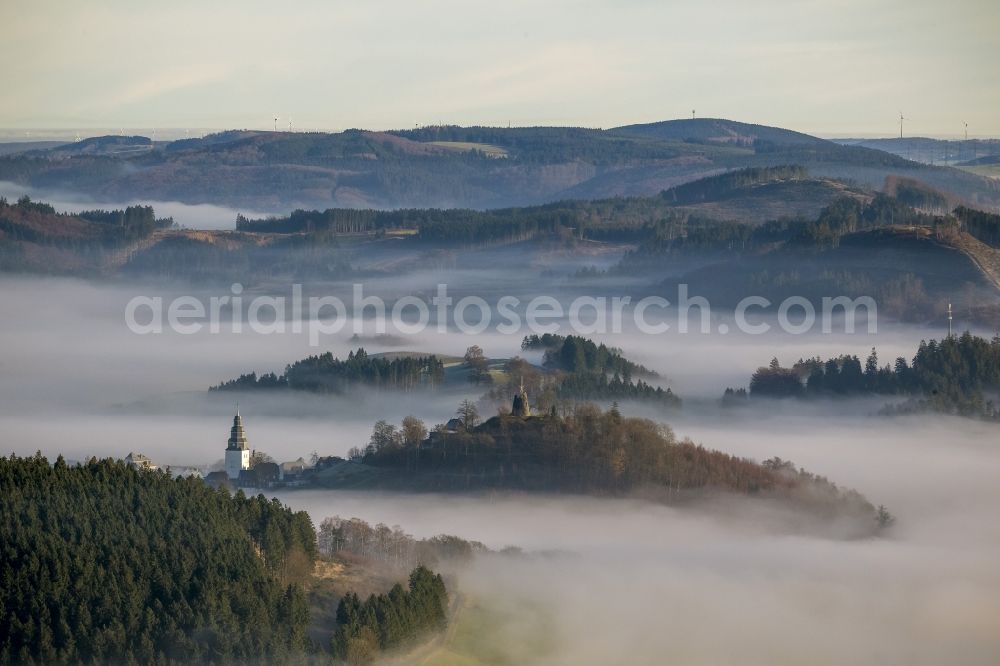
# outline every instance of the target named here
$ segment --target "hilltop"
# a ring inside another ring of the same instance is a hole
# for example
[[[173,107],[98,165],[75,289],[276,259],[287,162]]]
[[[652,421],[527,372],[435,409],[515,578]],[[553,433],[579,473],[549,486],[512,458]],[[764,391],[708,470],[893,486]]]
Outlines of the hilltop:
[[[913,178],[952,195],[964,203],[989,210],[1000,208],[1000,183],[953,168],[926,166],[884,151],[857,145],[846,145],[779,128],[708,118],[667,121],[605,129],[570,127],[531,127],[515,128],[438,126],[389,131],[346,130],[335,134],[234,130],[197,138],[155,143],[144,137],[105,137],[0,156],[0,178],[28,186],[80,192],[107,200],[149,199],[245,206],[276,213],[294,208],[466,208],[483,209],[544,204],[560,200],[652,195],[693,180],[741,168],[801,164],[817,177],[848,179],[869,187],[879,187],[888,176]]]
[[[778,145],[820,146],[826,144],[825,140],[806,134],[780,128],[721,119],[707,118],[694,118],[629,125],[615,128],[610,131],[618,134],[679,141],[714,143],[751,147],[763,142]]]
[[[13,204],[0,197],[0,272],[44,272],[85,275],[113,271],[122,265],[138,249],[151,246],[160,240],[162,231],[174,226],[171,218],[156,218],[153,208],[146,206],[130,206],[122,210],[94,210],[71,214],[58,214],[51,205],[23,197]]]
[[[335,460],[331,465],[311,472],[307,482],[314,486],[358,490],[401,490],[463,493],[502,490],[618,496],[640,495],[666,503],[682,503],[722,493],[752,501],[770,501],[809,516],[819,524],[847,520],[854,534],[867,537],[880,527],[874,507],[860,494],[775,458],[761,463],[709,449],[677,438],[669,427],[649,420],[622,416],[615,407],[605,412],[591,404],[577,404],[570,409],[523,417],[503,412],[480,423],[477,411],[460,406],[460,418],[435,427],[429,434],[420,421],[410,416],[401,430],[383,420],[375,424],[368,446],[351,451],[351,460]]]

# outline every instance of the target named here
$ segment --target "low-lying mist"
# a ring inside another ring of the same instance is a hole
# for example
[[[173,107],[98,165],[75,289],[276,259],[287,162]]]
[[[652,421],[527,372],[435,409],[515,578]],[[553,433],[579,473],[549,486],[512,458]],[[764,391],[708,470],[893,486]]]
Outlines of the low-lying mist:
[[[44,190],[0,180],[0,195],[12,202],[23,196],[29,196],[32,200],[51,204],[59,213],[78,213],[86,210],[105,209],[123,209],[129,206],[141,205],[153,207],[158,218],[172,218],[180,226],[191,229],[214,230],[235,230],[237,215],[241,213],[249,217],[266,217],[264,212],[249,210],[238,210],[214,204],[189,204],[176,201],[164,201],[140,199],[120,200],[95,199],[81,193]]]
[[[106,284],[65,279],[4,277],[0,294],[0,344],[5,351],[0,364],[0,414],[4,415],[9,449],[22,453],[59,450],[68,456],[99,455],[123,456],[138,445],[148,449],[147,454],[174,464],[204,464],[217,460],[236,400],[242,400],[251,444],[282,460],[316,452],[340,455],[366,440],[372,423],[381,417],[396,422],[411,412],[432,425],[449,419],[462,398],[482,395],[484,388],[460,385],[433,393],[377,395],[360,390],[339,398],[298,393],[208,394],[206,388],[250,371],[282,373],[287,363],[328,350],[340,358],[362,345],[370,352],[408,350],[460,356],[470,344],[480,345],[489,357],[506,358],[521,354],[537,362],[540,353],[520,351],[520,334],[502,335],[493,328],[472,336],[451,329],[441,334],[432,327],[418,335],[374,336],[373,321],[364,321],[365,335],[353,340],[351,323],[338,334],[323,337],[319,347],[310,346],[307,333],[261,335],[246,328],[237,334],[222,325],[221,332],[184,335],[166,330],[163,334],[137,335],[125,326],[125,304],[135,295],[162,294],[165,301],[186,291],[157,284]],[[592,336],[624,350],[626,356],[660,373],[660,383],[673,388],[691,407],[679,416],[625,405],[624,409],[653,418],[717,418],[714,402],[726,386],[746,386],[752,371],[776,353],[787,364],[801,357],[847,352],[865,354],[876,341],[886,362],[896,355],[909,355],[927,330],[885,326],[877,336],[728,336],[689,334],[646,335],[629,328],[621,334]],[[366,293],[412,293],[415,281],[405,277],[366,284]],[[131,433],[138,424],[144,434],[142,444]],[[429,285],[448,275],[427,276],[422,283]],[[193,292],[206,298],[226,290]],[[698,408],[699,400],[708,403],[707,414]],[[705,445],[726,448],[706,438]]]
[[[754,402],[751,409],[723,410],[714,404],[726,386],[745,386],[753,370],[777,355],[785,365],[801,357],[865,353],[877,345],[883,363],[912,354],[920,338],[941,337],[936,330],[883,325],[877,336],[647,336],[635,332],[598,337],[658,373],[686,402],[677,414],[623,404],[624,411],[669,421],[678,435],[729,453],[761,459],[779,455],[887,506],[898,520],[880,539],[851,540],[787,530],[764,506],[732,498],[689,507],[662,506],[644,501],[507,495],[468,497],[285,490],[280,498],[320,519],[337,514],[399,525],[416,536],[450,533],[495,547],[515,545],[532,553],[522,558],[484,557],[455,573],[464,602],[491,617],[482,645],[512,664],[811,663],[996,664],[1000,659],[1000,526],[1000,443],[995,425],[948,417],[877,418],[878,401],[823,403]],[[120,457],[137,450],[166,465],[207,465],[221,459],[237,397],[252,446],[282,461],[310,454],[339,455],[367,441],[373,421],[415,414],[431,425],[449,419],[462,397],[478,397],[485,389],[469,385],[440,392],[401,395],[359,392],[338,398],[293,393],[240,395],[206,392],[207,387],[251,370],[280,372],[293,360],[328,350],[341,357],[360,344],[346,331],[314,350],[305,335],[207,334],[135,336],[123,323],[124,304],[147,286],[4,277],[0,282],[0,427],[5,453]],[[460,355],[472,343],[498,359],[520,354],[520,335],[428,333],[400,340],[363,336],[368,351],[407,349]],[[409,294],[413,286],[402,276],[394,288]]]
[[[457,385],[435,392],[377,394],[360,390],[338,397],[293,393],[207,393],[208,387],[251,371],[281,373],[287,364],[309,355],[329,351],[340,358],[362,345],[370,352],[408,350],[460,356],[470,344],[480,345],[489,357],[506,358],[521,354],[537,363],[541,353],[520,351],[521,334],[502,335],[493,327],[473,336],[450,328],[442,334],[432,326],[418,335],[376,335],[372,320],[363,321],[364,335],[352,337],[353,321],[337,334],[322,337],[320,347],[310,346],[307,333],[262,335],[246,328],[238,334],[223,325],[220,332],[135,334],[124,323],[125,304],[135,295],[162,295],[165,302],[178,295],[192,293],[204,299],[229,292],[215,288],[193,292],[165,284],[99,283],[65,279],[3,277],[0,295],[0,344],[6,352],[0,360],[0,404],[10,449],[19,453],[56,450],[69,456],[102,455],[122,456],[139,445],[132,431],[141,426],[147,455],[172,464],[207,464],[218,459],[236,399],[241,401],[251,443],[279,459],[293,459],[314,452],[339,455],[366,441],[373,421],[383,418],[396,422],[413,413],[432,425],[451,418],[461,398],[481,396],[483,387]],[[876,344],[885,363],[898,355],[910,356],[919,340],[935,333],[926,329],[883,325],[878,334],[726,336],[671,332],[661,335],[643,334],[628,326],[623,333],[590,336],[623,349],[626,356],[660,373],[657,382],[670,387],[686,401],[679,414],[628,404],[621,406],[627,412],[673,422],[681,435],[696,434],[707,424],[747,417],[742,410],[719,412],[716,402],[726,386],[746,386],[752,371],[776,354],[785,365],[801,357],[853,353],[864,356]],[[366,281],[365,294],[415,294],[456,276],[452,272]],[[499,276],[486,269],[478,273],[462,272],[461,289],[498,290]],[[880,402],[837,404],[836,414],[869,414],[879,411]],[[734,452],[708,430],[698,441]],[[785,406],[790,413],[802,413],[802,405]],[[761,419],[761,410],[752,410],[750,418]],[[338,295],[349,296],[350,290],[339,286]],[[767,403],[766,413],[777,409],[777,403]],[[769,456],[778,452],[760,451],[752,455]],[[817,417],[832,409],[823,404]]]
[[[993,664],[1000,654],[1000,529],[994,515],[1000,500],[1000,450],[991,426],[959,419],[886,420],[845,416],[807,425],[788,413],[764,422],[706,427],[692,432],[714,446],[757,457],[778,454],[831,474],[838,482],[863,489],[873,501],[887,503],[898,522],[879,538],[851,540],[788,531],[766,506],[728,497],[694,506],[670,507],[634,500],[504,495],[465,498],[288,490],[279,495],[284,502],[309,511],[315,521],[336,514],[399,526],[420,537],[449,532],[498,548],[513,544],[532,552],[524,557],[483,556],[454,574],[468,613],[480,613],[492,622],[478,649],[504,658],[497,663],[593,664],[734,663]]]

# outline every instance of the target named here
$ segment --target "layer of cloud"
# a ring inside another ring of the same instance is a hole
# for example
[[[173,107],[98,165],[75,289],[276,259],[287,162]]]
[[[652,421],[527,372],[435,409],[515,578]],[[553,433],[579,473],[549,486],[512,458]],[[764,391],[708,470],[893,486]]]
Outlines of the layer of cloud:
[[[399,525],[419,537],[451,532],[496,547],[515,545],[547,555],[521,559],[487,558],[455,574],[470,617],[481,614],[490,630],[475,637],[482,647],[512,663],[581,664],[632,663],[837,663],[994,664],[1000,656],[1000,529],[994,515],[1000,500],[1000,458],[995,425],[953,418],[872,418],[873,403],[848,402],[805,409],[800,404],[768,403],[755,413],[723,414],[707,400],[671,419],[676,431],[714,448],[759,459],[779,455],[889,506],[899,521],[884,538],[848,541],[792,531],[765,506],[732,499],[679,508],[635,500],[499,495],[479,497],[304,491],[283,492],[280,498],[320,519],[336,514]],[[0,417],[5,452],[121,456],[137,448],[165,465],[208,464],[222,458],[234,396],[203,393],[207,385],[251,369],[267,372],[312,352],[302,337],[246,335],[145,337],[129,334],[122,320],[123,304],[135,293],[170,292],[164,285],[101,285],[71,280],[2,278],[0,285]],[[302,395],[241,397],[250,443],[284,461],[309,453],[340,454],[366,440],[373,420],[415,413],[432,423],[445,420],[471,388],[437,395],[357,395],[342,399]],[[779,350],[782,360],[846,350],[862,353],[874,342],[864,336],[742,339],[678,338],[668,341],[628,333],[609,341],[672,378],[681,394],[710,397]],[[488,334],[476,337],[426,335],[406,342],[414,348],[453,353],[476,341],[493,357],[517,354],[519,337]],[[894,327],[877,336],[880,348],[907,350],[929,331]],[[402,293],[434,284],[442,276],[429,274],[373,283],[372,289]],[[326,347],[339,356],[355,345],[345,334]],[[476,272],[462,274],[468,289],[475,285]],[[481,271],[485,285],[497,278]]]

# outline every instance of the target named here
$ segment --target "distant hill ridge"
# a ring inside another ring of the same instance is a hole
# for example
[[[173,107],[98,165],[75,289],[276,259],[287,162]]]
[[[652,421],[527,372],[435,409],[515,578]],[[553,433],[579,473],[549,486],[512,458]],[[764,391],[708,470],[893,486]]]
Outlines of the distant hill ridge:
[[[618,134],[684,141],[702,141],[726,144],[751,145],[756,141],[764,141],[776,144],[795,145],[822,145],[830,142],[820,138],[791,130],[774,127],[713,118],[696,118],[662,121],[643,124],[636,124],[612,128],[610,132]]]
[[[1000,182],[952,168],[923,165],[884,151],[856,145],[843,145],[795,131],[722,119],[696,118],[599,129],[575,127],[486,127],[432,126],[386,131],[347,130],[337,133],[234,130],[166,143],[155,143],[144,137],[99,137],[55,147],[0,156],[0,179],[42,189],[77,191],[107,201],[144,199],[243,206],[272,213],[298,208],[461,208],[486,209],[545,204],[569,198],[592,199],[625,196],[649,196],[690,181],[738,169],[800,164],[819,177],[850,180],[866,187],[880,187],[888,176],[914,179],[967,204],[987,210],[1000,210]]]

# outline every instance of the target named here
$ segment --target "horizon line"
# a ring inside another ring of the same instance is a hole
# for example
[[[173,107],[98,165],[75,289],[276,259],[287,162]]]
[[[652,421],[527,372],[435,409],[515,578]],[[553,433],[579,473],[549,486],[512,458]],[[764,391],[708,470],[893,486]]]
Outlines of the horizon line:
[[[441,127],[506,129],[556,128],[589,129],[599,131],[606,131],[633,126],[675,122],[712,120],[754,125],[788,131],[828,140],[908,140],[927,139],[951,141],[997,140],[998,136],[990,134],[970,134],[966,140],[963,130],[952,133],[926,133],[900,137],[892,132],[848,131],[844,132],[804,131],[765,123],[706,116],[694,118],[683,117],[631,123],[606,127],[568,124],[486,124],[430,123],[404,127],[369,128],[361,127],[304,126],[299,129],[275,129],[266,126],[254,127],[220,126],[159,126],[147,124],[118,125],[58,126],[21,127],[13,126],[0,126],[0,143],[36,142],[87,139],[108,136],[140,136],[151,139],[153,133],[169,135],[155,142],[166,143],[186,139],[197,139],[212,134],[235,131],[280,134],[340,134],[352,130],[377,133],[405,132],[414,130]]]

